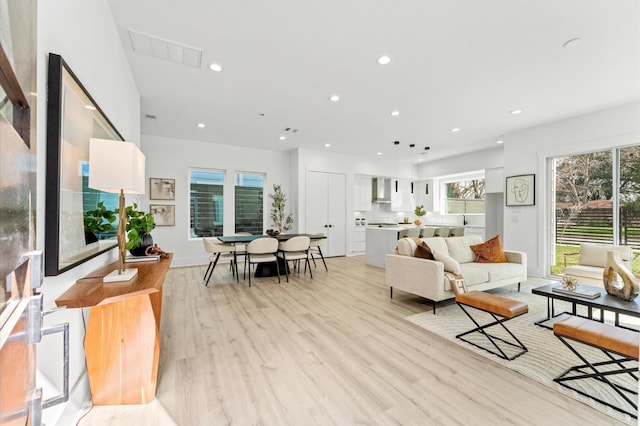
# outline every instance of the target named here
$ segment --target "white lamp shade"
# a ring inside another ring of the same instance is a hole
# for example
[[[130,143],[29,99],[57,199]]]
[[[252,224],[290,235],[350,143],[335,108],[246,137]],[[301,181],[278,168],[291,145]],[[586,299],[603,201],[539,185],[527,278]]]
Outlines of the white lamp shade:
[[[88,187],[102,191],[119,193],[120,189],[129,194],[143,194],[145,189],[145,156],[134,143],[92,138],[91,137],[89,151],[89,178]]]

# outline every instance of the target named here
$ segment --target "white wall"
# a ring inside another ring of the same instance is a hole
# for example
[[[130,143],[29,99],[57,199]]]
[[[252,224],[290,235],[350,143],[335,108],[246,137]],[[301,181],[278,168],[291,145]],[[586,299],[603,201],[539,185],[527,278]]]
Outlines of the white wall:
[[[335,173],[341,173],[346,175],[346,212],[347,216],[346,253],[352,253],[353,248],[353,232],[355,232],[354,209],[354,197],[355,175],[365,175],[387,177],[394,177],[411,180],[415,180],[417,175],[415,165],[402,163],[396,164],[395,159],[380,157],[370,160],[358,157],[334,153],[330,151],[324,151],[305,149],[299,149],[294,153],[292,167],[294,167],[297,174],[296,179],[298,183],[297,216],[297,229],[303,232],[306,231],[306,201],[307,192],[313,190],[306,187],[306,175],[308,171],[317,171]],[[393,212],[391,216],[401,217],[405,214]]]
[[[497,148],[481,151],[472,152],[467,154],[436,160],[418,165],[417,169],[418,177],[421,179],[431,178],[475,171],[503,167],[503,147],[497,147]]]
[[[48,53],[55,53],[62,56],[97,103],[126,139],[138,143],[140,131],[140,102],[137,90],[106,0],[84,1],[80,0],[39,1],[38,9],[37,92],[37,192],[36,245],[39,250],[44,250],[44,222],[46,155],[46,89],[48,69]],[[52,314],[45,317],[45,326],[70,322],[70,377],[71,399],[69,403],[45,410],[43,422],[47,424],[74,424],[80,414],[79,407],[88,404],[90,399],[82,344],[84,336],[82,312],[78,308]],[[45,310],[55,308],[54,300],[79,278],[88,274],[93,270],[116,259],[114,250],[57,277],[45,278],[43,289]],[[60,392],[62,388],[62,347],[60,338],[49,336],[38,346],[37,359],[41,375],[53,385],[52,392]]]
[[[234,193],[228,189],[233,188],[234,180],[234,172],[252,172],[265,174],[264,203],[264,225],[266,229],[272,226],[269,216],[270,200],[268,196],[272,191],[273,184],[280,184],[288,199],[288,207],[292,209],[295,205],[295,197],[290,188],[290,153],[238,147],[213,143],[173,139],[147,135],[142,135],[141,147],[146,156],[146,177],[171,178],[176,180],[176,201],[168,201],[148,200],[148,181],[146,194],[140,197],[140,205],[143,210],[148,211],[148,204],[174,204],[176,212],[176,226],[157,226],[152,233],[154,242],[163,249],[174,253],[172,266],[180,266],[204,264],[208,262],[208,257],[205,252],[200,238],[189,239],[189,168],[220,170],[225,171],[224,214],[225,219],[224,234],[233,234],[234,202]]]
[[[536,205],[531,207],[504,207],[504,245],[512,249],[528,252],[528,271],[530,275],[545,276],[549,268],[545,249],[549,246],[548,224],[545,220],[545,213],[548,208],[549,186],[547,182],[546,158],[569,155],[591,151],[602,150],[616,146],[640,144],[640,103],[634,103],[534,127],[504,136],[504,177],[532,173],[536,174]]]

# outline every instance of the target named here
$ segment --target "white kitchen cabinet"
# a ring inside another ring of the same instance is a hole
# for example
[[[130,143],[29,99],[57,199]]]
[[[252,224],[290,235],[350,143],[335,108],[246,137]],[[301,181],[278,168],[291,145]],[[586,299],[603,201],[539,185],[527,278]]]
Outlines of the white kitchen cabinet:
[[[322,248],[324,256],[346,256],[346,176],[342,174],[312,171],[308,171],[306,185],[306,233],[324,233],[327,237]]]
[[[411,181],[399,179],[397,181],[397,186],[398,190],[396,192],[396,179],[393,178],[391,188],[391,203],[390,210],[396,212],[403,212],[412,213],[415,208],[415,201],[414,194],[411,194]],[[414,183],[414,191],[417,189]]]
[[[372,178],[367,176],[356,176],[354,182],[354,211],[372,211]]]
[[[352,254],[360,254],[364,253],[366,249],[366,245],[365,228],[364,226],[356,226],[356,227],[353,233],[352,246]]]

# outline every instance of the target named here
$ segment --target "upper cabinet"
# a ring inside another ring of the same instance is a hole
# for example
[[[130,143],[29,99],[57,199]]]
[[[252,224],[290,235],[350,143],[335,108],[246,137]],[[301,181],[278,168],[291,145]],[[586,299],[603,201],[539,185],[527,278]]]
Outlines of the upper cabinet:
[[[367,176],[355,176],[354,199],[354,211],[372,211],[372,178]]]
[[[504,173],[503,168],[495,168],[491,169],[485,169],[485,193],[500,193],[504,192]]]

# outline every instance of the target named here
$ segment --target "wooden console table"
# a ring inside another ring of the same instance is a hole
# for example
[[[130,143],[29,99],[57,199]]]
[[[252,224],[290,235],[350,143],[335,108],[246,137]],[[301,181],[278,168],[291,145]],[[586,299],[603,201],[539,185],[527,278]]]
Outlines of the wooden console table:
[[[173,256],[152,262],[127,263],[127,267],[139,268],[138,275],[129,282],[103,283],[101,278],[117,267],[117,262],[94,271],[90,276],[79,280],[55,301],[57,306],[65,306],[69,308],[91,308],[84,343],[88,373],[93,403],[97,405],[146,404],[155,398],[160,345],[159,337],[162,297],[162,287]]]

